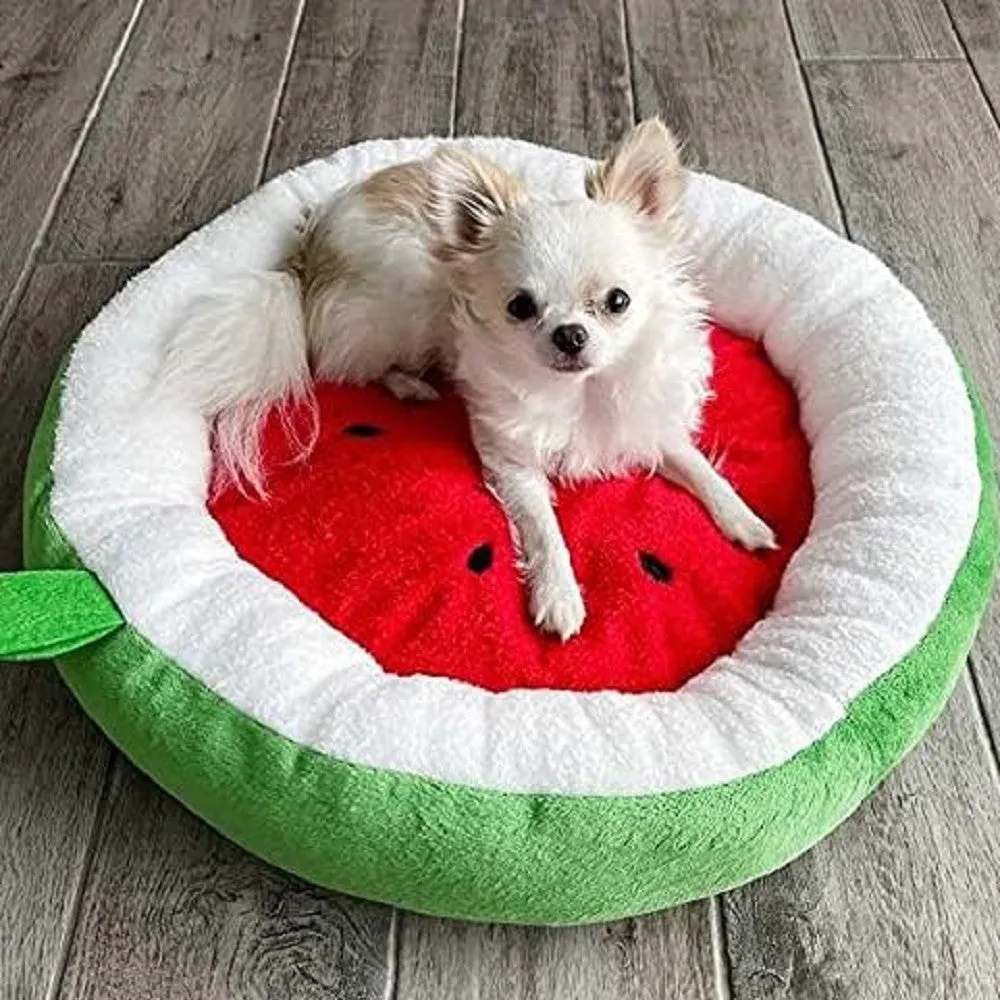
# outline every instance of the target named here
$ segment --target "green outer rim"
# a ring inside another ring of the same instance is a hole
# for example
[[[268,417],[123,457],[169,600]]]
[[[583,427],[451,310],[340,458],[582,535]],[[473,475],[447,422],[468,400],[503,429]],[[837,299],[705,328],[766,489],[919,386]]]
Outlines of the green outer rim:
[[[850,814],[919,739],[946,702],[960,671],[989,597],[997,552],[997,516],[992,449],[980,404],[970,388],[976,422],[977,452],[984,488],[971,544],[930,632],[907,656],[850,703],[846,716],[825,736],[782,765],[725,784],[657,795],[612,797],[514,793],[485,790],[347,763],[293,742],[244,715],[162,654],[130,626],[59,660],[61,674],[88,713],[133,762],[201,817],[252,853],[322,886],[430,914],[468,919],[537,924],[598,922],[654,911],[734,887],[777,868],[813,845]],[[50,513],[51,459],[58,414],[58,379],[36,433],[26,479],[25,558],[30,567],[75,567],[81,564]]]

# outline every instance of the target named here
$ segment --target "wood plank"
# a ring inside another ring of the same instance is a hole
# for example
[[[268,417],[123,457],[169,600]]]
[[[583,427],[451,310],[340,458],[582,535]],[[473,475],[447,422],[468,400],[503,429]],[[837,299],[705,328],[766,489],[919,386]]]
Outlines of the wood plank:
[[[624,42],[622,13],[618,0],[560,0],[542,5],[523,0],[468,0],[464,20],[464,44],[456,105],[456,131],[460,134],[498,134],[549,143],[580,153],[599,154],[632,125],[633,109],[628,61]]]
[[[974,665],[976,689],[986,719],[988,736],[991,742],[994,757],[1000,759],[1000,593],[995,589],[993,597],[974,645],[971,658]],[[994,435],[994,441],[999,439]],[[995,418],[994,424],[999,423]]]
[[[595,1000],[650,1000],[661,997],[708,998],[714,996],[710,903],[703,902],[666,913],[607,926],[561,929],[479,926],[402,914],[396,1000],[468,1000],[525,1000],[529,998],[584,997]],[[633,117],[621,12],[614,2],[559,2],[540,8],[514,0],[469,1],[465,14],[465,41],[456,98],[458,133],[504,133],[583,152],[598,153],[627,128]]]
[[[42,254],[48,259],[153,258],[256,186],[262,148],[271,128],[271,111],[283,71],[297,5],[279,0],[149,0],[58,211]]]
[[[65,944],[74,925],[76,903],[110,757],[110,746],[84,716],[50,664],[0,664],[0,844],[0,996],[12,998],[45,997],[58,978]]]
[[[64,946],[74,922],[76,901],[110,757],[109,745],[82,713],[50,664],[0,664],[0,957],[0,997],[45,997],[59,974]],[[20,504],[21,482],[28,444],[50,382],[63,351],[78,330],[127,277],[122,268],[44,266],[36,271],[12,320],[0,341],[0,402],[4,431],[0,436],[0,570],[20,566]]]
[[[677,997],[686,1000],[707,1000],[716,996],[710,957],[712,944],[705,904],[694,904],[672,911],[669,915],[624,921],[599,927],[525,929],[510,927],[488,927],[407,917],[403,919],[400,942],[401,956],[397,1000],[469,1000],[515,1000],[519,998],[586,998],[590,1000],[657,1000]]]
[[[79,921],[59,996],[97,1000],[113,997],[146,997],[167,1000],[196,997],[239,1000],[248,997],[307,1000],[368,1000],[385,995],[386,952],[382,944],[388,933],[391,910],[341,897],[301,882],[262,863],[215,833],[119,757],[116,761],[109,800],[98,837],[91,876],[81,901]]]
[[[837,225],[838,213],[780,0],[718,0],[710,4],[689,0],[626,0],[632,43],[637,112],[640,118],[661,114],[683,141],[690,165],[751,186],[811,214],[830,225]]]
[[[1000,0],[945,0],[962,43],[991,104],[995,120],[1000,120]]]
[[[996,263],[1000,258],[1000,135],[966,64],[923,65],[887,64],[811,66],[809,77],[852,237],[877,252],[918,296],[969,367],[987,407],[995,438],[1000,432],[1000,287],[996,280]]]
[[[313,0],[306,8],[300,40],[296,49],[267,171],[270,176],[310,158],[326,155],[345,145],[370,138],[449,133],[457,35],[458,0],[390,0],[380,3],[345,3],[340,0]]]
[[[638,118],[660,113],[685,142],[686,156],[691,165],[751,186],[811,214],[835,228],[841,227],[839,214],[781,0],[720,0],[712,5],[683,0],[626,0],[632,50],[632,69]],[[727,941],[716,942],[721,953],[716,986],[720,997],[730,996]],[[719,919],[723,938],[726,931],[725,919]],[[685,996],[681,991],[659,994]]]
[[[923,67],[888,67],[876,69],[817,68],[811,72],[825,130],[832,136],[831,157],[842,183],[845,206],[856,239],[878,251],[923,301],[968,366],[985,405],[994,440],[1000,440],[1000,291],[996,278],[996,263],[1000,258],[1000,136],[966,65]],[[996,595],[987,622],[979,636],[971,658],[993,733],[1000,732],[1000,648],[1000,609]]]
[[[0,218],[4,218],[4,251],[0,258],[0,304],[12,295],[72,158],[89,114],[137,0],[109,0],[103,3],[81,3],[76,0],[55,0],[47,3],[24,4],[9,2],[0,5],[0,150]]]
[[[389,988],[394,954],[394,914],[389,908],[356,902],[306,886],[250,857],[180,809],[146,779],[121,764],[96,852],[61,997],[145,996],[326,997],[343,1000],[379,997]],[[350,130],[367,127],[390,134],[418,126],[412,116],[420,113],[448,128],[457,14],[453,3],[424,4],[421,8],[316,1],[301,20],[298,52],[291,61],[293,78],[284,92],[281,141],[272,147],[265,127],[243,137],[220,176],[214,200],[225,204],[244,193],[269,148],[273,170],[318,152],[314,122],[333,120],[335,143],[363,137]],[[164,67],[189,64],[188,37],[165,9],[139,26],[138,55],[123,74],[122,101],[140,103],[141,91],[155,81],[155,113],[127,145],[138,158],[125,177],[139,170],[132,207],[122,207],[109,229],[113,243],[100,233],[86,252],[149,253],[181,236],[181,229],[215,210],[207,202],[190,212],[183,193],[199,189],[209,159],[185,153],[183,137],[201,130],[202,99],[190,83],[163,82]],[[354,36],[344,30],[355,16],[359,23],[358,43],[400,69],[392,78],[372,77],[368,94],[363,59],[351,67],[352,104],[369,110],[345,121],[345,106],[332,94],[324,58]],[[240,127],[260,119],[273,100],[245,86],[228,93],[225,113]],[[211,8],[220,47],[234,31],[247,36],[247,5]],[[178,174],[161,184],[157,159],[139,154],[160,132],[170,136]],[[431,91],[424,110],[395,96],[421,89]],[[82,204],[98,180],[81,174],[78,202]],[[80,252],[76,243],[53,241],[53,252]],[[172,38],[146,38],[172,25],[177,29]],[[280,78],[269,62],[266,75],[276,89]],[[281,56],[281,46],[268,43],[272,62]],[[182,203],[184,226],[178,227],[176,205]],[[444,73],[447,86],[432,84]],[[126,117],[117,109],[110,121]]]
[[[1000,858],[1000,804],[996,768],[967,676],[928,738],[856,815],[817,848],[782,871],[728,896],[725,904],[735,1000],[770,998],[880,1000],[898,996],[992,998],[1000,993],[1000,940],[994,932],[1000,892],[995,876]],[[1000,298],[991,284],[991,261],[997,260],[997,186],[1000,145],[967,67],[958,63],[816,65],[809,72],[822,128],[852,236],[881,254],[919,295],[979,376],[995,421],[998,411],[995,390],[982,376],[997,372],[995,334]],[[980,637],[995,649],[997,632]]]
[[[825,842],[786,868],[725,898],[733,1000],[842,1000],[894,1000],[898,997],[992,1000],[1000,994],[1000,940],[995,932],[1000,895],[995,874],[1000,864],[1000,799],[988,776],[975,705],[963,678],[949,707],[926,741],[902,765],[881,790]]]
[[[961,58],[962,54],[942,0],[869,0],[860,4],[854,0],[788,0],[788,9],[803,60],[855,59],[918,59]]]

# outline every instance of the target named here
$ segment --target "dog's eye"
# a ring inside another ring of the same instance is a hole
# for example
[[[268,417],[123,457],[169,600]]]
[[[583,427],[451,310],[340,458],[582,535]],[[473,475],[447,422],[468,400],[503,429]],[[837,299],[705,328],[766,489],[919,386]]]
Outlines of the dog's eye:
[[[536,316],[538,311],[537,306],[533,298],[529,293],[522,291],[509,300],[506,307],[508,315],[520,322],[526,321]]]
[[[630,304],[630,298],[626,292],[619,288],[614,288],[606,295],[605,304],[608,311],[613,314],[621,314],[625,312]]]

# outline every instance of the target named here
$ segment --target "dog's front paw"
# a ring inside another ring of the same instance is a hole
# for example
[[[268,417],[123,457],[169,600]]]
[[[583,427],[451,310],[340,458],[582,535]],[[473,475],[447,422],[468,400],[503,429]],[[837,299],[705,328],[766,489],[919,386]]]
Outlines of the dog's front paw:
[[[586,613],[581,591],[570,569],[542,573],[532,581],[530,600],[530,610],[536,626],[547,632],[553,633],[565,641],[578,633],[582,627]]]
[[[719,526],[729,539],[749,551],[768,550],[777,550],[779,546],[774,532],[768,524],[747,506],[741,502],[727,512],[720,520]]]

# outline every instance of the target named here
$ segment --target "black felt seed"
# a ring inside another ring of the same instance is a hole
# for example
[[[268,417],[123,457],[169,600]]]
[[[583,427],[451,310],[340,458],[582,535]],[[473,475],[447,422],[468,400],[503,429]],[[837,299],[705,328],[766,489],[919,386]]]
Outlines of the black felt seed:
[[[352,436],[366,438],[380,436],[383,432],[381,428],[370,424],[352,424],[344,428],[345,433]]]
[[[673,571],[654,554],[647,552],[639,552],[639,561],[644,571],[652,578],[658,582],[663,583],[667,583],[672,579]]]
[[[481,574],[491,567],[493,559],[493,553],[492,546],[488,543],[484,543],[472,550],[467,560],[467,566],[469,570],[477,574]]]

